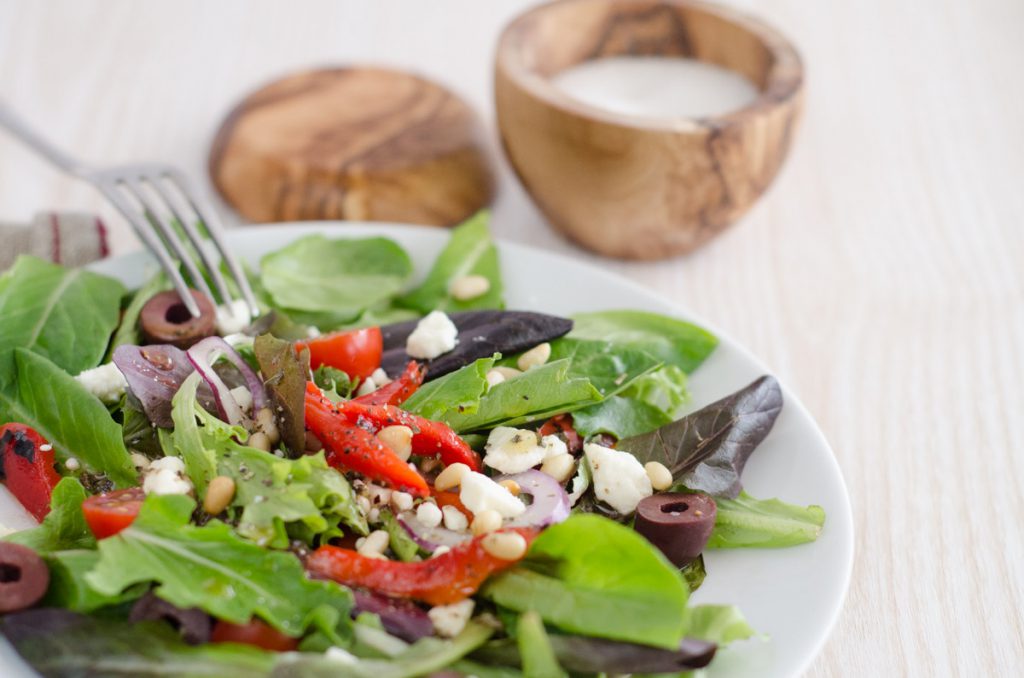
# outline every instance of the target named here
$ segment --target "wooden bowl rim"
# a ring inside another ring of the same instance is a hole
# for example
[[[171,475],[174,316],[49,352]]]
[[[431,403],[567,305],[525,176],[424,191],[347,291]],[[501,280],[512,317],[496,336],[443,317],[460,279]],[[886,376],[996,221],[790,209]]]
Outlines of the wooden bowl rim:
[[[557,6],[586,3],[591,0],[551,0],[537,5],[518,15],[507,24],[500,35],[495,60],[495,68],[534,97],[551,106],[578,117],[635,130],[679,133],[698,132],[759,116],[787,104],[800,94],[803,85],[804,71],[801,57],[795,46],[778,30],[756,17],[729,7],[697,0],[600,0],[607,3],[624,5],[653,2],[667,6],[686,7],[695,11],[713,15],[750,33],[773,56],[773,63],[756,98],[745,106],[721,115],[702,117],[677,116],[661,118],[637,116],[619,113],[589,104],[568,94],[553,84],[550,79],[524,67],[512,39],[513,35],[521,25]]]

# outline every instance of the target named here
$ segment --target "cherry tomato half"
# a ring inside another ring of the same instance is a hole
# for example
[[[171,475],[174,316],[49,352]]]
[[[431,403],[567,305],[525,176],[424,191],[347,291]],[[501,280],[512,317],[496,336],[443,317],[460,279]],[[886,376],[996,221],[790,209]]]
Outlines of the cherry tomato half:
[[[212,632],[211,641],[216,643],[223,642],[228,642],[252,645],[266,650],[282,652],[292,651],[296,649],[299,641],[283,634],[256,617],[246,624],[238,625],[222,620],[217,620]]]
[[[144,491],[139,487],[133,487],[87,498],[82,505],[82,511],[85,519],[96,539],[102,539],[116,534],[130,525],[136,517],[145,498]]]
[[[353,378],[366,379],[380,366],[383,349],[382,335],[379,326],[355,330],[328,334],[308,341],[295,342],[297,350],[308,348],[310,352],[311,370],[326,365],[343,371]]]

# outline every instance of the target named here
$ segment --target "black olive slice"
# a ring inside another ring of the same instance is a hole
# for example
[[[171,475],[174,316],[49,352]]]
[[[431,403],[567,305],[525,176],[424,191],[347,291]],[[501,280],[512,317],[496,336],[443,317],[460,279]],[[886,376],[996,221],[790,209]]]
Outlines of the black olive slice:
[[[20,544],[0,542],[0,613],[4,614],[29,608],[39,602],[45,594],[49,584],[50,576],[47,565],[34,550]]]
[[[204,294],[195,290],[190,291],[202,314],[197,318],[193,318],[176,291],[168,290],[157,294],[150,298],[143,307],[140,316],[141,331],[148,342],[155,344],[170,344],[185,350],[200,340],[213,335],[215,331],[216,312],[212,301]]]
[[[662,493],[644,499],[637,505],[634,528],[662,551],[675,566],[682,567],[697,557],[703,550],[712,532],[716,515],[716,505],[711,497],[701,494]]]
[[[133,622],[150,621],[165,621],[169,623],[175,628],[186,643],[196,645],[209,642],[212,631],[212,622],[210,616],[198,608],[182,609],[164,600],[149,592],[134,603],[129,615],[129,621]]]

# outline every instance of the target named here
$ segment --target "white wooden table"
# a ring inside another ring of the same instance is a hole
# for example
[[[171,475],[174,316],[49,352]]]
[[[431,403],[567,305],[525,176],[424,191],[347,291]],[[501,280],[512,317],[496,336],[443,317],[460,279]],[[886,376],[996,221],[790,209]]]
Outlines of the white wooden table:
[[[836,449],[852,495],[859,532],[853,582],[841,621],[810,675],[1020,676],[1024,668],[1024,80],[1024,3],[1019,0],[830,3],[795,0],[741,1],[787,32],[803,52],[809,74],[806,117],[788,164],[771,192],[736,228],[691,257],[655,264],[598,261],[707,316],[757,353],[802,396]],[[94,161],[169,160],[203,177],[207,145],[220,118],[241,95],[271,77],[306,66],[342,62],[375,62],[415,68],[464,94],[492,127],[491,58],[499,28],[528,1],[330,2],[3,0],[0,4],[0,92],[60,143]],[[25,219],[46,208],[107,210],[89,188],[65,179],[7,139],[0,138],[0,219]],[[551,232],[505,167],[493,220],[498,235],[593,260]],[[121,223],[110,214],[116,252],[137,246]]]

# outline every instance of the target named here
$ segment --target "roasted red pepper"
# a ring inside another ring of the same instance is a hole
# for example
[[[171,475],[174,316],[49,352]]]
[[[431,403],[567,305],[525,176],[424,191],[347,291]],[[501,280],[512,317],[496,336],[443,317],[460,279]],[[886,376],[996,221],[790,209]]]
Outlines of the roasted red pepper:
[[[424,478],[414,470],[393,451],[378,440],[375,435],[351,422],[337,411],[336,406],[325,398],[315,384],[308,382],[305,402],[305,426],[318,438],[325,448],[325,458],[332,467],[355,471],[374,481],[386,484],[390,487],[403,490],[417,496],[429,496],[429,488]]]
[[[400,562],[367,557],[351,550],[330,546],[321,546],[306,560],[306,569],[315,574],[332,579],[344,585],[359,586],[390,596],[416,599],[432,605],[445,605],[460,601],[474,594],[489,576],[513,566],[517,561],[498,558],[487,552],[482,545],[483,536],[457,546],[442,555],[417,562]],[[514,529],[526,539],[528,545],[537,534],[538,530],[527,528]]]
[[[456,463],[462,463],[479,472],[481,465],[479,455],[473,450],[446,424],[429,420],[396,407],[387,405],[369,405],[353,400],[337,404],[338,411],[348,418],[350,422],[373,432],[390,425],[407,425],[413,430],[412,449],[413,454],[425,456],[439,456],[446,466]]]
[[[571,414],[560,414],[547,420],[540,428],[538,432],[541,436],[551,435],[558,433],[562,433],[565,438],[569,453],[576,454],[582,450],[583,444],[582,438],[574,428],[573,423],[573,419]]]
[[[372,392],[354,399],[355,402],[367,405],[387,405],[398,406],[406,400],[422,385],[426,372],[425,368],[415,361],[410,361],[402,375],[396,379]]]
[[[52,446],[33,429],[23,424],[9,423],[0,428],[0,454],[2,454],[2,469],[8,489],[33,516],[40,521],[49,513],[52,493],[60,478],[54,468],[55,458]]]

